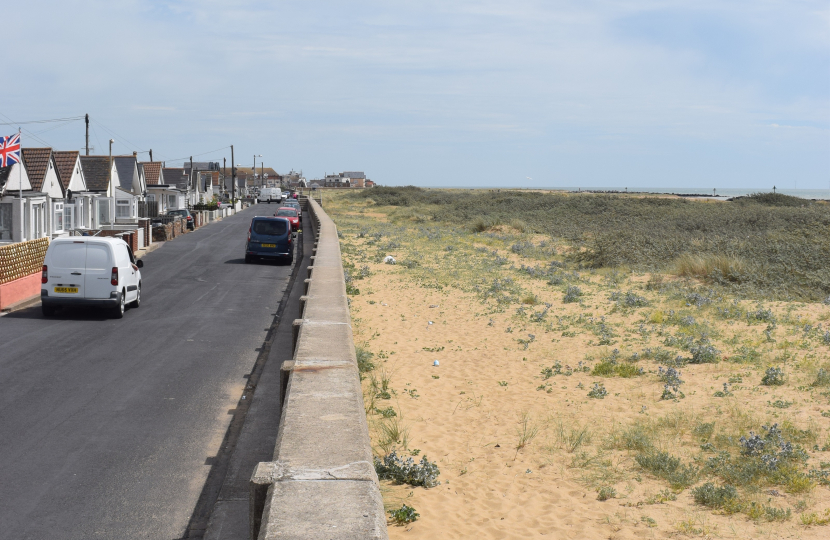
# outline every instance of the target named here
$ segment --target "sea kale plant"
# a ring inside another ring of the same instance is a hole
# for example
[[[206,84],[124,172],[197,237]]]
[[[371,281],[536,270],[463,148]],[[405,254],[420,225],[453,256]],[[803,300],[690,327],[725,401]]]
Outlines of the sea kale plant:
[[[413,486],[422,486],[426,488],[435,487],[441,483],[437,480],[440,470],[435,462],[430,462],[425,455],[417,463],[410,457],[404,460],[397,456],[395,449],[381,459],[376,456],[374,458],[374,466],[379,478],[393,481],[400,484],[407,484]]]

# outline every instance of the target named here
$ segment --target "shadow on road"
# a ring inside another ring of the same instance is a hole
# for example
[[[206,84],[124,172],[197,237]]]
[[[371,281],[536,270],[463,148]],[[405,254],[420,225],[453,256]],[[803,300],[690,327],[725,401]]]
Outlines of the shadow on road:
[[[78,307],[70,308],[65,307],[57,309],[54,315],[50,317],[44,317],[39,305],[8,313],[5,317],[16,319],[37,319],[60,320],[99,321],[107,320],[113,317],[106,310],[102,309]]]

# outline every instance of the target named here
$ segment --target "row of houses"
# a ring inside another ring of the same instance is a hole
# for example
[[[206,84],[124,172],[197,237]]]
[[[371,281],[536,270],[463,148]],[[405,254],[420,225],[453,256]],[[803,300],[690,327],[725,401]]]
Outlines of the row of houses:
[[[375,183],[371,180],[367,178],[364,172],[352,171],[338,173],[328,174],[322,179],[318,179],[312,180],[308,183],[308,187],[313,188],[363,188],[374,187]]]
[[[0,168],[0,245],[45,237],[54,238],[93,229],[117,228],[128,225],[136,225],[139,217],[148,217],[191,206],[231,190],[230,178],[226,182],[218,170],[202,170],[196,167],[166,168],[162,162],[140,162],[135,155],[121,156],[86,156],[77,151],[59,151],[48,148],[22,148],[21,162]],[[244,183],[239,183],[239,195],[245,195]]]

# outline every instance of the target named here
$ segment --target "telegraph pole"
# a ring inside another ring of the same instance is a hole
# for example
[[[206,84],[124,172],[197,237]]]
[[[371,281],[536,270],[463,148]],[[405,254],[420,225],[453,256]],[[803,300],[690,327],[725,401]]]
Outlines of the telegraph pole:
[[[234,148],[231,144],[232,162],[232,200],[235,208],[235,197],[236,177],[236,171],[234,157]]]
[[[153,152],[151,148],[149,151],[149,154],[150,162],[153,162]]]
[[[87,157],[89,154],[89,115],[87,114],[85,115],[86,133],[86,145],[85,149],[86,155]]]
[[[223,158],[223,188],[225,188],[225,192],[227,191],[226,188],[226,158]]]

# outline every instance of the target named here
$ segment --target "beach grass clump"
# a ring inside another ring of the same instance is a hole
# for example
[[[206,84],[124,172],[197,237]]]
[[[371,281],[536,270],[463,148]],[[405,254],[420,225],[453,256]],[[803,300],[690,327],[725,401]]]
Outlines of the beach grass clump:
[[[441,483],[436,479],[441,474],[436,462],[430,462],[425,454],[418,463],[411,458],[401,459],[394,450],[393,450],[381,458],[374,456],[374,466],[379,479],[391,480],[399,484],[406,484],[412,486],[421,486],[427,488],[435,487]]]
[[[365,347],[356,345],[355,350],[358,368],[361,375],[375,369],[375,365],[373,361],[374,354]]]
[[[697,468],[691,465],[687,465],[683,464],[680,458],[675,457],[666,452],[647,452],[635,456],[636,463],[643,469],[655,476],[667,481],[673,489],[684,489],[694,484],[697,479],[699,472]]]
[[[738,510],[738,492],[736,488],[730,485],[717,486],[710,482],[706,483],[693,489],[692,495],[696,503],[714,509]]]
[[[602,486],[597,489],[598,497],[597,495],[597,500],[601,501],[605,501],[616,497],[617,493],[614,487],[608,486]]]

